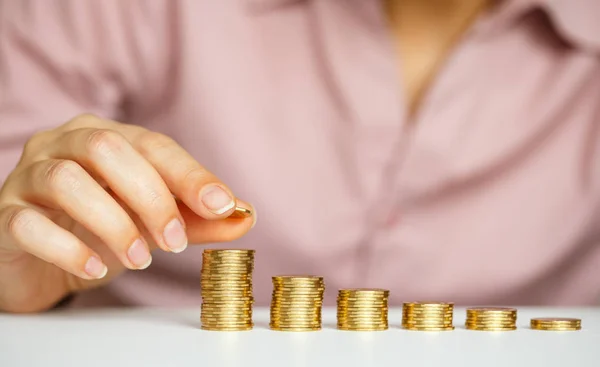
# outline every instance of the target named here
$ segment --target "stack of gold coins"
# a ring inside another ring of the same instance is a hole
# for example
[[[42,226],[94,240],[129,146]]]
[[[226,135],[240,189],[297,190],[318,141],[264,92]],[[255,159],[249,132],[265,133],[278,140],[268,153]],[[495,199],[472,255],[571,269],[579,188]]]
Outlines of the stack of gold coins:
[[[274,330],[283,331],[315,331],[321,329],[321,315],[325,285],[322,277],[312,276],[276,276],[272,278],[273,284],[273,290],[272,301],[270,311],[270,328]]]
[[[531,328],[536,330],[555,331],[573,331],[581,329],[581,319],[573,318],[532,318],[530,322]]]
[[[454,330],[453,321],[453,303],[437,302],[412,302],[403,304],[403,310],[402,325],[404,329],[422,331],[445,331]]]
[[[337,301],[337,325],[339,330],[364,331],[379,331],[388,329],[388,303],[389,291],[381,289],[343,289],[339,291]]]
[[[468,308],[467,311],[466,328],[470,330],[487,331],[509,331],[516,330],[517,310],[513,308],[491,307],[482,307],[480,308]]]
[[[253,296],[252,291],[252,275],[254,264],[254,250],[230,249],[220,250],[208,249],[203,251],[203,261],[201,275],[202,302],[201,311],[201,327],[206,330],[233,331],[249,330],[253,328],[252,315]]]

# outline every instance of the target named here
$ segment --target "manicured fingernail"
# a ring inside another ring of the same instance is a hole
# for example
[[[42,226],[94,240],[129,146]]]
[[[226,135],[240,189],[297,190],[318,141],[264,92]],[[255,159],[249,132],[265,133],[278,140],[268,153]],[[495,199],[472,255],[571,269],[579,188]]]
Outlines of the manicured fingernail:
[[[173,219],[166,225],[163,234],[164,239],[166,244],[172,252],[179,253],[186,249],[188,242],[187,236],[184,227],[178,219]]]
[[[152,260],[150,253],[147,246],[141,239],[137,239],[130,247],[127,252],[127,255],[131,263],[139,269],[143,269],[147,268],[150,264]]]
[[[202,202],[206,206],[208,210],[218,215],[222,214],[234,207],[235,203],[232,197],[223,189],[217,185],[210,185],[202,190],[201,197]]]
[[[84,269],[87,274],[91,277],[97,279],[103,278],[107,273],[108,270],[105,264],[96,256],[91,256],[86,263]]]

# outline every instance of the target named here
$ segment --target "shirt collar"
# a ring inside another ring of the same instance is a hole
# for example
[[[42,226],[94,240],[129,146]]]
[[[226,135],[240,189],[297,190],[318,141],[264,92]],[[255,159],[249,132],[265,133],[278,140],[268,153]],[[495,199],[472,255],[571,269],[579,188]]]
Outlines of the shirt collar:
[[[600,0],[498,0],[502,3],[499,17],[503,20],[508,20],[517,18],[537,9],[544,11],[549,17],[556,32],[565,40],[574,46],[600,53],[600,21],[597,17],[600,13]],[[300,2],[307,0],[244,0],[255,10],[262,11],[275,10],[282,6]],[[332,0],[312,0],[316,1],[334,1]],[[366,1],[382,1],[380,0],[362,0]]]
[[[536,10],[543,10],[548,16],[554,29],[560,37],[572,45],[576,47],[585,49],[600,53],[600,21],[597,20],[600,13],[600,1],[596,0],[505,0],[506,4],[501,4],[500,17],[504,20],[509,20],[517,18]]]

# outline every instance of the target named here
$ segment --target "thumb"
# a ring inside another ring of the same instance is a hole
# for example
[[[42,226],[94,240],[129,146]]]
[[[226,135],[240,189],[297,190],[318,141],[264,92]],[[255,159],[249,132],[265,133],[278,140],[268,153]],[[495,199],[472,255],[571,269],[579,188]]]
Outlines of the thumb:
[[[223,219],[209,220],[199,216],[183,203],[178,202],[179,209],[185,223],[187,236],[190,244],[202,244],[220,242],[228,242],[239,238],[246,234],[254,225],[256,220],[256,213],[252,205],[241,200],[237,199],[237,207],[241,210],[236,210],[233,215]]]

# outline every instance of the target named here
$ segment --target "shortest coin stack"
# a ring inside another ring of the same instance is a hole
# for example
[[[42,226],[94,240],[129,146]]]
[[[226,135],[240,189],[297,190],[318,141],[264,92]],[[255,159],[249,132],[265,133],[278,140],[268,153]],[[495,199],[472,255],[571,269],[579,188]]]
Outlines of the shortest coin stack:
[[[513,308],[491,307],[481,307],[479,308],[468,308],[467,311],[466,328],[470,330],[487,331],[509,331],[516,330],[517,310]]]
[[[381,289],[343,289],[339,291],[337,301],[337,313],[338,329],[342,330],[359,331],[379,331],[388,329],[388,303],[389,291]]]
[[[531,328],[536,330],[553,331],[573,331],[581,329],[581,319],[571,318],[532,318],[530,324]]]
[[[403,304],[403,309],[402,326],[404,329],[421,331],[447,331],[454,330],[453,321],[453,303],[437,302],[412,302]]]
[[[312,276],[276,276],[272,278],[273,284],[273,290],[272,301],[270,311],[270,329],[280,331],[315,331],[321,329],[321,315],[325,285],[322,277]]]
[[[203,261],[201,275],[201,290],[202,294],[201,317],[202,329],[220,331],[234,331],[249,330],[253,328],[252,315],[253,296],[252,291],[252,275],[254,264],[254,250],[229,249],[223,250],[212,250],[208,249],[203,251]]]

